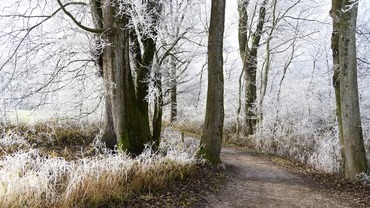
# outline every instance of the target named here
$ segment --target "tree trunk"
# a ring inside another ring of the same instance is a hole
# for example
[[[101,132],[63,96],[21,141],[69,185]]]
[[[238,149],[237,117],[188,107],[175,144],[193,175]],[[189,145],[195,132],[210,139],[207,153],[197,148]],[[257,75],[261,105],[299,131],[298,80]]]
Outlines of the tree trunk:
[[[221,162],[220,155],[223,133],[224,111],[224,91],[223,68],[223,39],[225,15],[225,0],[212,0],[208,45],[208,84],[207,99],[205,120],[201,142],[200,154],[204,156],[205,159],[212,163],[216,164]]]
[[[345,156],[345,177],[350,180],[355,180],[356,175],[362,172],[367,172],[368,163],[367,163],[366,152],[364,146],[360,114],[358,93],[357,74],[356,27],[358,4],[348,0],[343,0],[340,12],[339,49],[340,77],[340,89],[341,113]]]
[[[104,27],[110,29],[102,35],[110,45],[105,48],[103,52],[103,76],[106,89],[107,109],[112,112],[107,112],[107,116],[112,115],[112,123],[107,122],[105,130],[109,130],[112,124],[117,141],[118,148],[136,155],[143,151],[145,144],[152,142],[152,138],[150,132],[148,117],[142,113],[137,101],[133,79],[130,68],[129,47],[129,32],[126,27],[130,18],[126,16],[117,16],[115,13],[118,9],[116,4],[111,4],[105,2],[102,12],[102,18]]]
[[[161,6],[159,2],[154,0],[150,0],[148,3],[148,11],[156,10],[156,12],[152,13],[151,16],[153,22],[151,22],[152,26],[151,31],[144,34],[141,40],[143,47],[143,53],[138,54],[135,59],[136,63],[137,77],[136,82],[137,104],[141,113],[143,117],[147,123],[144,123],[145,126],[149,126],[149,105],[147,99],[149,88],[149,83],[150,73],[152,69],[154,57],[156,50],[156,42],[154,37],[158,35],[155,26],[158,20],[157,14],[161,11]],[[162,123],[162,105],[161,75],[159,69],[156,69],[154,77],[155,86],[158,90],[158,93],[155,99],[154,104],[154,113],[152,123],[153,132],[152,141],[153,148],[155,149],[159,146]],[[137,43],[139,41],[135,35]],[[138,45],[138,49],[140,49],[139,44]]]
[[[240,1],[238,6],[239,16],[239,44],[240,54],[243,64],[243,69],[245,77],[245,135],[248,136],[253,135],[255,130],[257,117],[255,108],[257,96],[256,78],[257,62],[257,52],[260,42],[262,32],[265,20],[266,9],[266,5],[269,0],[264,0],[260,7],[259,13],[259,17],[256,29],[253,33],[250,31],[248,19],[248,10],[247,10],[249,1]],[[251,42],[251,47],[249,47],[249,42]],[[251,34],[251,37],[248,36]]]
[[[248,136],[253,135],[256,125],[256,108],[255,108],[257,96],[256,80],[257,60],[257,50],[253,50],[256,52],[254,53],[250,52],[244,60],[243,69],[245,73],[245,135]]]
[[[333,79],[333,84],[335,92],[336,106],[336,111],[339,133],[340,143],[340,147],[342,160],[343,160],[341,165],[344,171],[344,162],[345,156],[344,147],[343,132],[342,121],[341,110],[340,87],[340,72],[339,49],[339,29],[340,31],[339,24],[339,12],[341,8],[342,2],[342,0],[332,0],[332,9],[330,10],[330,14],[333,20],[333,30],[331,40],[331,45],[333,60],[333,72],[334,70]]]
[[[111,100],[107,94],[105,98],[105,112],[104,127],[104,131],[102,137],[102,141],[105,145],[106,147],[110,149],[114,149],[117,144],[117,141],[116,136],[114,130],[113,124],[112,105]],[[94,26],[97,28],[102,28],[104,27],[102,19],[102,8],[101,1],[99,0],[90,0],[91,10]],[[93,55],[94,55],[96,60],[97,66],[99,69],[99,74],[104,77],[103,70],[103,52],[100,43],[100,37],[97,35],[95,35],[96,48]]]
[[[117,144],[116,134],[115,134],[113,122],[112,107],[111,98],[110,100],[108,96],[106,96],[105,101],[105,108],[104,131],[102,137],[102,141],[105,145],[105,147],[110,149],[114,149]]]
[[[177,115],[177,80],[176,65],[175,58],[171,56],[170,62],[171,72],[171,81],[170,98],[170,102],[171,102],[170,106],[171,110],[170,117],[170,121],[172,122],[176,121]]]
[[[272,26],[270,30],[267,35],[266,44],[266,55],[265,62],[264,66],[261,71],[260,92],[259,100],[258,113],[257,118],[258,116],[258,126],[260,126],[263,120],[263,108],[264,98],[266,94],[266,92],[268,81],[268,77],[270,69],[271,57],[271,49],[270,45],[277,22],[276,15],[276,10],[278,1],[277,0],[273,0],[272,4],[272,21],[271,19]]]
[[[163,103],[162,84],[161,78],[162,80],[161,73],[158,71],[156,71],[154,76],[155,82],[155,87],[157,90],[157,94],[154,101],[154,109],[152,125],[153,127],[153,140],[154,142],[156,147],[159,146],[160,141],[160,137],[162,126]]]
[[[143,56],[140,47],[138,38],[135,31],[131,31],[130,35],[131,39],[131,49],[133,57],[136,75],[135,86],[135,90],[137,103],[137,107],[143,117],[148,119],[143,120],[143,126],[149,126],[149,105],[147,99],[149,88],[149,84],[150,72],[152,65],[153,58],[155,49],[155,42],[151,39],[143,43],[144,47],[144,51]]]

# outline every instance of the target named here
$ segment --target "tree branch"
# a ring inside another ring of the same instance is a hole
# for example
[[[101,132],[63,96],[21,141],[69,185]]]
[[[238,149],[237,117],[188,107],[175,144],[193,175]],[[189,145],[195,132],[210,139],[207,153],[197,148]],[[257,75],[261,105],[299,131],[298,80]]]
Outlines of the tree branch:
[[[370,62],[360,58],[357,58],[358,61],[364,64],[369,65],[370,65]]]
[[[0,71],[2,70],[4,66],[8,64],[10,61],[16,54],[18,50],[31,32],[36,28],[41,25],[45,22],[52,18],[54,16],[61,10],[67,6],[72,5],[85,5],[85,3],[81,2],[72,2],[68,3],[64,4],[66,5],[62,5],[63,7],[58,9],[48,16],[45,16],[46,18],[29,28],[25,29],[26,33],[21,39],[17,45],[15,49],[9,57],[0,67]],[[3,88],[1,91],[4,90]]]
[[[101,33],[105,31],[107,29],[101,28],[91,28],[83,25],[79,22],[76,19],[71,13],[67,11],[65,7],[61,2],[60,0],[57,0],[58,3],[61,8],[66,15],[71,18],[74,23],[79,27],[84,30],[92,33]]]

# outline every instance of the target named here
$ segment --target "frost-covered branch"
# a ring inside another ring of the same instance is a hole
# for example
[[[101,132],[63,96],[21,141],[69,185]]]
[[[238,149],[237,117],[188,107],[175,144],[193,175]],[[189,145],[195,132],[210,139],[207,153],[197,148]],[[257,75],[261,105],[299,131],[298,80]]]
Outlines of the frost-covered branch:
[[[346,12],[350,11],[354,6],[359,4],[360,0],[349,0],[348,3],[350,3],[344,6],[346,8],[342,8],[341,11],[345,13]]]
[[[19,42],[14,50],[7,60],[0,66],[0,71],[2,70],[5,65],[9,63],[9,62],[16,54],[23,43],[31,32],[40,26],[44,23],[49,20],[64,8],[71,5],[85,5],[85,3],[81,2],[71,2],[63,5],[61,6],[64,6],[60,8],[55,11],[50,15],[45,15],[47,16],[42,15],[38,16],[38,17],[44,17],[46,18],[29,28],[25,29],[26,33],[23,37]],[[27,15],[17,15],[15,16],[23,17],[30,17]],[[10,15],[5,15],[9,17],[15,17],[11,15]],[[33,17],[37,17],[37,16],[30,16]]]

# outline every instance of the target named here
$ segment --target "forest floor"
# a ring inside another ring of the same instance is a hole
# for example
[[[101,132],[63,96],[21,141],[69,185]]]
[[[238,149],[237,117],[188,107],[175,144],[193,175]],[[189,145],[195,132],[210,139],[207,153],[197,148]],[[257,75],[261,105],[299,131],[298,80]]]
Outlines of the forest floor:
[[[253,151],[248,149],[235,147],[227,147],[222,150],[222,156],[223,164],[218,167],[212,167],[208,166],[200,167],[183,181],[175,183],[163,190],[135,197],[127,202],[123,207],[174,207],[211,208],[283,207],[311,207],[315,208],[320,207],[370,207],[370,190],[361,184],[348,182],[338,175],[320,173],[302,165],[274,156]]]
[[[338,175],[321,173],[303,165],[275,156],[258,152],[248,148],[237,147],[228,145],[222,149],[221,156],[223,163],[217,167],[206,165],[197,165],[192,172],[182,176],[179,181],[172,181],[166,188],[158,189],[154,187],[148,191],[133,194],[126,200],[96,207],[102,207],[159,208],[165,207],[170,208],[188,207],[193,208],[229,208],[262,207],[360,207],[370,207],[370,188],[358,183],[350,183]],[[65,158],[71,160],[78,158],[82,148],[77,146],[84,144],[84,156],[95,155],[89,144],[95,137],[88,137],[95,134],[90,132],[76,132],[71,130],[65,131],[58,130],[53,145],[41,140],[38,144],[41,150],[46,150],[47,154]],[[29,139],[37,141],[38,136],[26,135]],[[74,138],[70,135],[80,135]],[[12,148],[5,151],[11,152]],[[23,132],[31,132],[25,130]]]
[[[202,198],[194,207],[233,208],[258,207],[369,207],[369,201],[370,191],[361,184],[351,183],[338,176],[319,173],[302,166],[283,159],[239,148],[224,148],[222,151],[222,159],[224,163],[227,179],[220,190]]]

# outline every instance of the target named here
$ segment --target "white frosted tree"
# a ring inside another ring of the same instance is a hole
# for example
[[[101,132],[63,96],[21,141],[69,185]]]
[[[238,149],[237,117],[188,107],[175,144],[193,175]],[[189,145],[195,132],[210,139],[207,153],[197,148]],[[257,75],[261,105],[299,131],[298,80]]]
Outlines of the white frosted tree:
[[[46,4],[42,1],[36,0],[29,1],[8,1],[0,5],[1,14],[0,31],[2,49],[0,51],[0,73],[1,81],[0,85],[1,97],[6,105],[7,110],[21,109],[28,110],[43,110],[46,115],[50,116],[59,115],[70,118],[87,116],[99,107],[102,94],[101,80],[97,78],[91,51],[94,45],[90,43],[91,39],[84,31],[76,30],[75,25],[71,24],[55,0]],[[81,2],[68,2],[64,6],[79,13],[79,20],[84,23],[89,22],[88,12],[84,11],[85,4]]]

